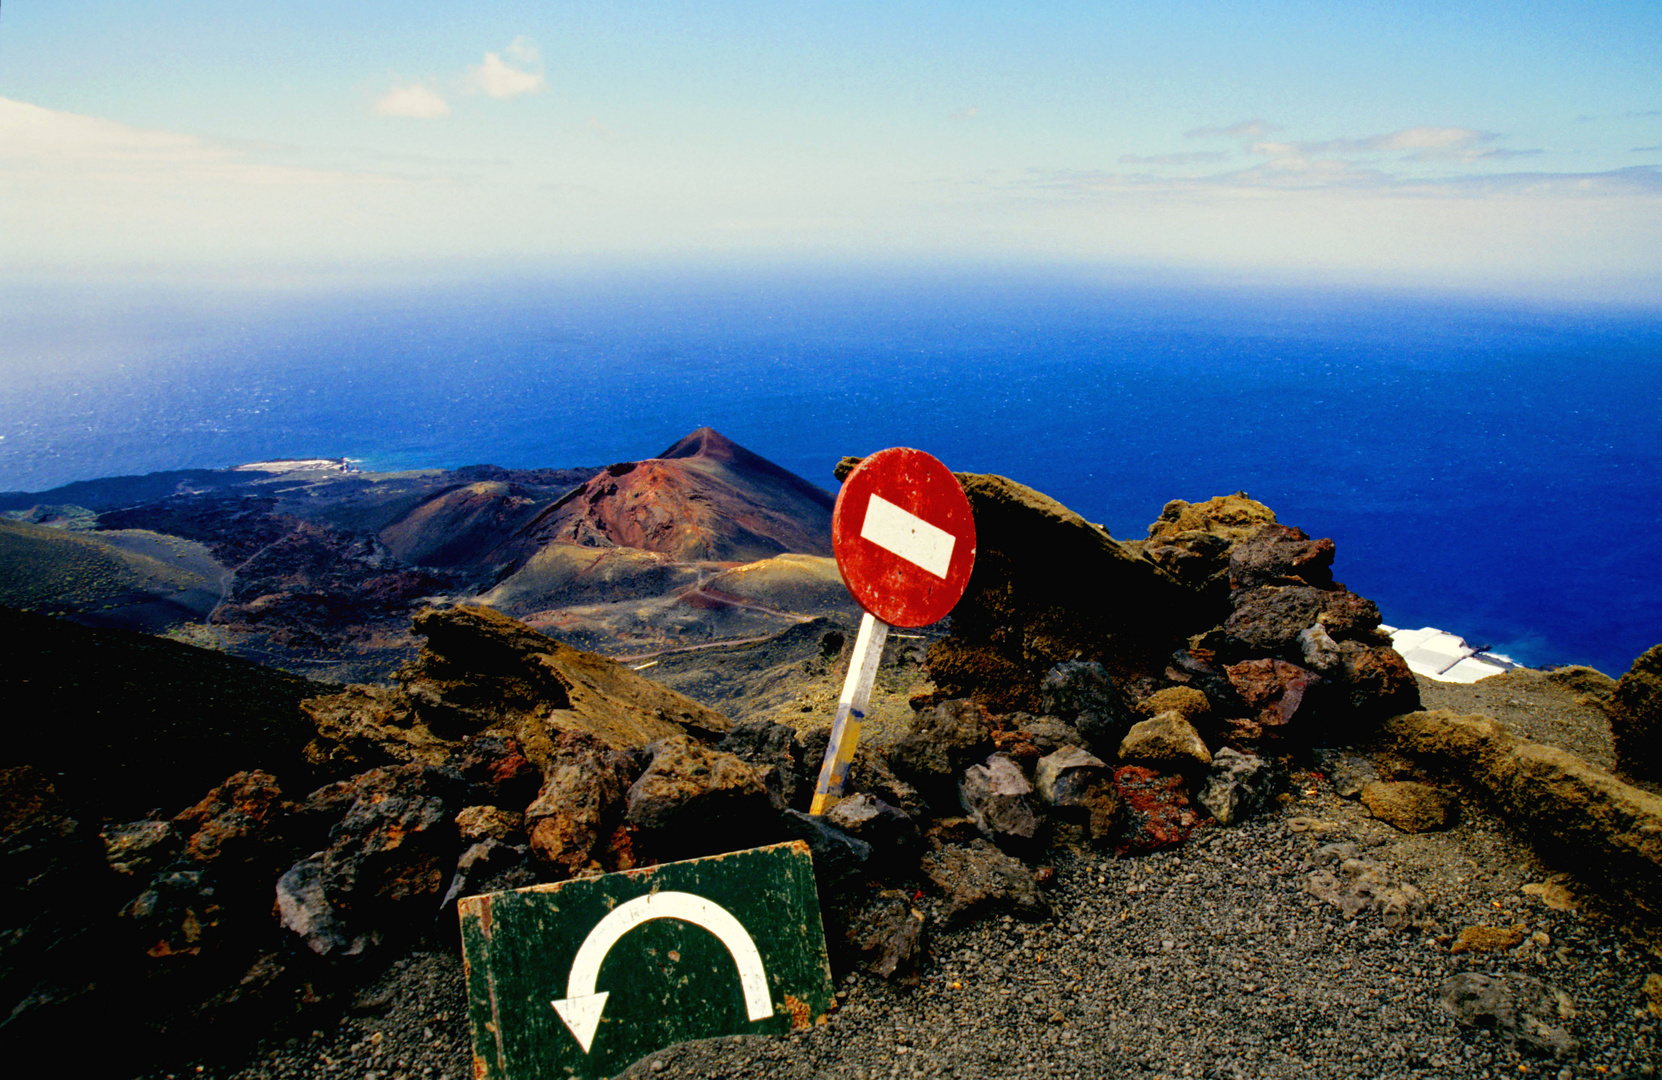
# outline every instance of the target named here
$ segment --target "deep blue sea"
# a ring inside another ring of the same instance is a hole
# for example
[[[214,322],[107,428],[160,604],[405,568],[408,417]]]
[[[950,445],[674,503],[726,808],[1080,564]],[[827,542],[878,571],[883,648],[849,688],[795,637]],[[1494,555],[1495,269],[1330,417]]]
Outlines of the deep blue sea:
[[[830,489],[837,458],[900,444],[926,449],[959,470],[1001,473],[1047,492],[1122,538],[1141,538],[1166,502],[1245,490],[1291,524],[1337,541],[1336,575],[1400,626],[1436,625],[1530,664],[1588,663],[1616,675],[1662,634],[1662,315],[1397,294],[1191,286],[1040,274],[705,274],[686,271],[648,276],[541,277],[449,288],[230,291],[141,288],[10,289],[0,301],[0,490],[41,490],[70,480],[290,456],[351,456],[370,469],[491,463],[520,467],[597,465],[652,455],[703,424]]]

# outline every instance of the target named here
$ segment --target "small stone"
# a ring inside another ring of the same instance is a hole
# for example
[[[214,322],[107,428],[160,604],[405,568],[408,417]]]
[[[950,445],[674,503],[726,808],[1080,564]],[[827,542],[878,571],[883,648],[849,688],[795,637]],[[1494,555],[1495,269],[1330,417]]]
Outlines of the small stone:
[[[1512,949],[1523,942],[1525,935],[1524,927],[1499,928],[1480,925],[1463,928],[1449,950],[1451,954],[1470,952],[1492,952]]]

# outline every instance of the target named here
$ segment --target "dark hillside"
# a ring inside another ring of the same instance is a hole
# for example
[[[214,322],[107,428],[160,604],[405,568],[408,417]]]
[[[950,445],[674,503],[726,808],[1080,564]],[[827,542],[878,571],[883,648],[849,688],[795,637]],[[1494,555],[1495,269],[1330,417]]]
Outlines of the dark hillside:
[[[264,768],[298,791],[306,790],[312,776],[299,754],[312,731],[297,707],[300,700],[330,691],[330,686],[189,645],[125,631],[92,628],[0,607],[0,639],[9,643],[0,656],[0,682],[7,686],[6,737],[0,744],[0,769],[32,765],[56,788],[59,797],[82,813],[120,821],[142,817],[155,806],[172,813],[239,770]]]

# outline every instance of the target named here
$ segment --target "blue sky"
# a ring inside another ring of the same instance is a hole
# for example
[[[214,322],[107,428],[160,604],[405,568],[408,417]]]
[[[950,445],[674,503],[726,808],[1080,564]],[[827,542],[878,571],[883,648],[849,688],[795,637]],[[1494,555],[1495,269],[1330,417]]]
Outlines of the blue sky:
[[[0,275],[71,279],[167,275],[216,279],[459,273],[480,267],[575,266],[640,262],[1055,263],[1243,278],[1396,285],[1657,303],[1662,294],[1662,3],[858,3],[399,3],[14,0],[0,12]]]

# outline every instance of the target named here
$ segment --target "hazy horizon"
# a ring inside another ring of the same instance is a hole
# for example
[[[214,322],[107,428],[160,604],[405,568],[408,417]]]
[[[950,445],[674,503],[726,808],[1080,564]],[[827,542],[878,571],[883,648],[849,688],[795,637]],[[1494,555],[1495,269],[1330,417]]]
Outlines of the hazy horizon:
[[[1662,7],[1642,3],[1440,4],[1123,5],[654,3],[623,9],[592,3],[213,4],[176,0],[136,6],[65,0],[4,8],[0,32],[0,281],[242,283],[253,289],[486,279],[672,263],[735,266],[1021,265],[1135,276],[1432,291],[1550,301],[1662,305]]]

